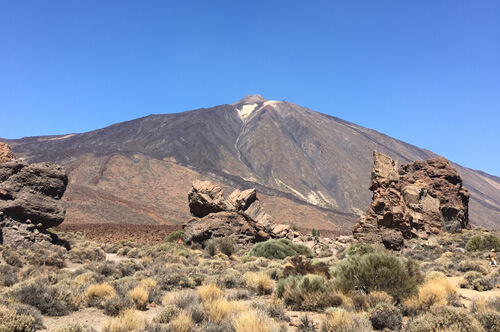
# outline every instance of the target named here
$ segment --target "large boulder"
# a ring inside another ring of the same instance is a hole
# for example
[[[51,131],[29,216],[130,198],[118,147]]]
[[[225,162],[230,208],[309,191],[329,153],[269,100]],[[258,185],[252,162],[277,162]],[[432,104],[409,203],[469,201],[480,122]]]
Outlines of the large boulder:
[[[27,241],[47,240],[47,228],[54,227],[62,223],[65,216],[65,210],[61,201],[61,197],[65,191],[68,181],[66,173],[60,166],[45,163],[33,164],[29,165],[22,161],[11,161],[0,164],[0,243],[11,244]]]
[[[231,193],[226,201],[221,187],[206,181],[195,181],[188,195],[189,206],[191,213],[194,217],[184,225],[185,240],[187,244],[196,243],[202,243],[214,237],[223,237],[230,236],[235,237],[237,244],[244,245],[274,238],[286,237],[291,238],[298,237],[299,234],[286,225],[276,225],[272,217],[263,211],[258,201],[255,188],[242,191],[237,189]]]
[[[7,144],[0,142],[0,164],[9,161],[15,160],[16,158],[16,157],[12,152]]]
[[[455,169],[451,167],[449,161],[443,158],[436,158],[425,161],[419,161],[398,167],[398,163],[387,156],[375,151],[370,188],[373,192],[372,204],[364,216],[359,219],[353,230],[354,237],[360,241],[371,242],[381,242],[389,249],[398,249],[403,245],[403,240],[418,237],[426,239],[433,234],[438,234],[443,231],[452,232],[459,232],[463,229],[469,227],[468,210],[469,195]]]

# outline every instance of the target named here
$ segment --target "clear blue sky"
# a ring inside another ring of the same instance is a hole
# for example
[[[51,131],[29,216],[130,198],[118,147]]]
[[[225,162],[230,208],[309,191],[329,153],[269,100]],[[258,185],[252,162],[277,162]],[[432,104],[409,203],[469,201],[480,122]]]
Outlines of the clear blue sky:
[[[257,93],[268,99],[285,100],[371,128],[420,147],[428,149],[463,165],[500,176],[500,0],[467,1],[455,0],[439,1],[339,1],[213,1],[40,0],[26,1],[0,0],[0,138],[83,132],[154,113],[170,113],[234,102],[249,94]]]

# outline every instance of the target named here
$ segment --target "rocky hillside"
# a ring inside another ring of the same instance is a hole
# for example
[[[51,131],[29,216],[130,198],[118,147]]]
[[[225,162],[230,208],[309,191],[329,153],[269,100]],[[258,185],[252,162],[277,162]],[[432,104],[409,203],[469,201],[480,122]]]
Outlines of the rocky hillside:
[[[404,164],[413,161],[438,157],[434,153],[424,150],[369,129],[283,101],[269,101],[255,94],[232,104],[174,114],[154,115],[114,125],[87,133],[58,136],[30,137],[17,140],[2,140],[10,145],[15,154],[33,162],[48,161],[65,165],[69,175],[69,186],[64,199],[67,205],[67,222],[185,223],[190,217],[185,202],[185,196],[194,180],[209,180],[218,182],[228,192],[235,188],[243,189],[256,188],[266,209],[277,221],[297,224],[307,228],[332,229],[349,232],[357,217],[365,212],[371,201],[369,186],[373,151],[377,150]],[[471,195],[470,215],[471,223],[497,229],[500,218],[500,178],[453,164]]]

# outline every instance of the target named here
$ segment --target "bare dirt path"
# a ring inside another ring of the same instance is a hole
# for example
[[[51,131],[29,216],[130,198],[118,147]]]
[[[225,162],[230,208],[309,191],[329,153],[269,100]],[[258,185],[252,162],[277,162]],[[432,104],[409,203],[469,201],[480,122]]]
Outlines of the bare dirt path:
[[[463,277],[449,277],[448,279],[457,287],[459,295],[463,298],[463,301],[467,308],[470,308],[471,303],[476,299],[487,299],[500,297],[500,288],[496,288],[488,291],[478,291],[464,288],[460,288],[460,284],[463,280]]]

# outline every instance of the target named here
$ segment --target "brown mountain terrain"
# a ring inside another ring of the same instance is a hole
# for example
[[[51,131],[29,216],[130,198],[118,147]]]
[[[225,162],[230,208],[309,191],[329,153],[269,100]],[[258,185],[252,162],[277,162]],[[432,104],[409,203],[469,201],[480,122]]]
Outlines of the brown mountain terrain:
[[[2,140],[10,145],[15,154],[32,162],[47,161],[64,165],[69,175],[69,184],[64,198],[67,209],[66,223],[183,224],[190,218],[186,195],[194,180],[209,180],[219,183],[228,193],[234,189],[256,188],[263,208],[279,222],[293,224],[303,228],[314,228],[350,233],[357,216],[364,213],[372,201],[369,189],[372,152],[376,150],[398,160],[400,164],[437,157],[434,153],[414,146],[369,129],[284,101],[268,101],[258,95],[252,95],[232,104],[174,114],[152,115],[85,133],[60,136],[29,137],[16,140]],[[500,219],[500,178],[454,164],[471,195],[470,218],[473,224],[497,229]]]

